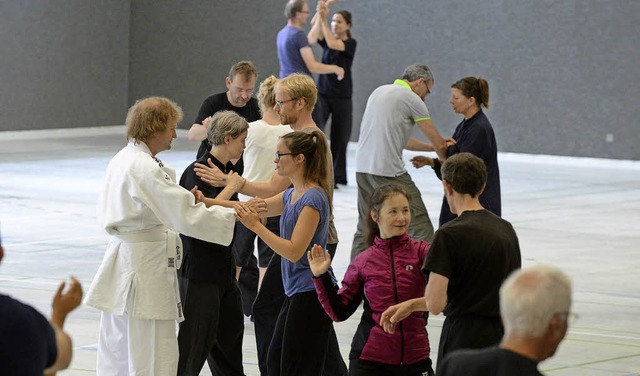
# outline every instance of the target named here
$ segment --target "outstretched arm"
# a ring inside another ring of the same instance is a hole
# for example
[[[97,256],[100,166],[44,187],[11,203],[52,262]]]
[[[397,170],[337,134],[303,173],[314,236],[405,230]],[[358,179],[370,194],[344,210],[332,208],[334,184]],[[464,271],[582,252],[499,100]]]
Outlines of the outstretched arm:
[[[252,209],[242,205],[236,205],[236,214],[238,219],[248,228],[258,235],[270,248],[283,257],[294,263],[300,260],[304,255],[312,239],[320,220],[320,213],[315,209],[309,206],[305,206],[300,213],[296,224],[292,234],[291,239],[284,239],[273,233],[260,222],[258,214]]]
[[[364,283],[354,262],[350,264],[344,276],[341,289],[339,290],[327,272],[331,263],[331,259],[328,251],[324,250],[317,243],[307,254],[310,267],[314,276],[313,280],[319,300],[325,311],[332,320],[337,322],[346,320],[357,310],[364,296]]]
[[[391,306],[385,310],[381,316],[381,325],[386,333],[393,333],[397,324],[414,312],[427,310],[426,302],[423,297],[419,297]]]
[[[78,280],[72,276],[70,286],[66,293],[64,292],[65,282],[61,283],[53,299],[52,306],[52,314],[50,322],[56,334],[57,356],[55,363],[45,371],[45,375],[54,375],[56,371],[65,369],[69,366],[72,356],[72,343],[71,339],[67,333],[63,331],[64,323],[68,314],[79,306],[81,302],[83,293],[82,288]]]

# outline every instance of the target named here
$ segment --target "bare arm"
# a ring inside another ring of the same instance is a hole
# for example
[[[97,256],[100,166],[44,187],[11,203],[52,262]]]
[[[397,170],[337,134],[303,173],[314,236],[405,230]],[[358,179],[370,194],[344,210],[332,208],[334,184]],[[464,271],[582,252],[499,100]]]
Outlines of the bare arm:
[[[449,278],[433,272],[431,272],[429,276],[429,280],[425,289],[425,298],[426,306],[429,312],[436,315],[441,313],[446,306],[448,298],[447,295],[448,284]]]
[[[291,185],[291,180],[287,177],[282,176],[275,172],[274,172],[270,181],[264,182],[246,182],[245,184],[239,192],[246,195],[254,197],[270,197],[282,192]]]
[[[70,287],[66,293],[63,291],[66,283],[62,282],[54,296],[52,304],[52,314],[50,322],[56,334],[57,356],[56,360],[52,366],[45,370],[45,375],[52,375],[59,370],[65,369],[69,366],[72,356],[72,341],[68,334],[63,331],[64,323],[68,314],[79,306],[81,302],[83,293],[82,288],[78,280],[72,276]]]
[[[411,136],[408,140],[406,146],[405,144],[405,149],[413,151],[434,151],[434,149],[432,145],[421,141],[415,137]]]
[[[431,143],[431,146],[437,154],[439,159],[443,162],[446,158],[446,150],[447,148],[445,139],[440,135],[433,122],[429,119],[417,121],[417,123],[423,133]]]
[[[386,333],[393,333],[397,324],[414,312],[427,310],[426,302],[423,296],[405,301],[401,303],[391,306],[385,310],[381,316],[380,323]]]
[[[194,123],[191,127],[187,134],[188,139],[191,141],[204,141],[207,137],[209,126],[211,122],[212,117],[210,116],[202,120],[202,124]]]
[[[330,65],[321,63],[316,60],[310,47],[307,46],[300,49],[300,53],[308,69],[312,72],[320,74],[336,74],[340,81],[344,76],[344,69],[336,65]]]
[[[321,28],[322,32],[322,36],[326,39],[327,46],[331,49],[339,51],[345,51],[346,48],[344,42],[340,39],[336,38],[333,34],[329,25],[326,13],[325,16],[320,19]]]
[[[301,212],[292,234],[291,239],[284,239],[274,234],[261,223],[256,213],[245,208],[240,205],[236,207],[236,214],[241,222],[259,236],[270,248],[283,257],[292,262],[297,262],[300,258],[304,256],[314,234],[320,220],[320,213],[316,210],[308,206],[304,207]]]
[[[317,43],[318,39],[323,39],[321,27],[321,17],[319,12],[316,12],[311,21],[311,29],[307,35],[308,43],[312,45]],[[320,6],[320,0],[317,5]]]
[[[238,192],[245,183],[246,179],[234,172],[230,173],[224,177],[226,186],[215,198],[203,197],[197,197],[200,202],[204,202],[207,207],[215,205],[223,206],[224,207],[233,208],[237,201],[230,201],[230,199],[234,193]]]

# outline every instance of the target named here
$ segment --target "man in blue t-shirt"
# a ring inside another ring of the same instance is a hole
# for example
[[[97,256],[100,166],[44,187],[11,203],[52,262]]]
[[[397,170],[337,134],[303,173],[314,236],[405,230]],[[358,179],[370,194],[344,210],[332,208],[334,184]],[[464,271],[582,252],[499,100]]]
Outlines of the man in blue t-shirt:
[[[66,316],[81,303],[82,291],[80,284],[73,276],[69,291],[63,294],[64,281],[58,289],[52,303],[52,317],[50,321],[32,307],[0,293],[0,334],[0,375],[38,376],[52,374],[69,366],[72,354],[72,346],[70,337],[62,329]],[[0,262],[5,254],[0,239]]]
[[[307,22],[309,17],[309,6],[307,0],[290,0],[287,4],[285,10],[285,15],[288,20],[287,25],[277,34],[277,50],[280,67],[280,78],[284,78],[294,73],[302,73],[311,76],[311,73],[326,74],[336,74],[340,81],[344,76],[344,69],[336,65],[329,65],[321,63],[316,60],[303,28]]]

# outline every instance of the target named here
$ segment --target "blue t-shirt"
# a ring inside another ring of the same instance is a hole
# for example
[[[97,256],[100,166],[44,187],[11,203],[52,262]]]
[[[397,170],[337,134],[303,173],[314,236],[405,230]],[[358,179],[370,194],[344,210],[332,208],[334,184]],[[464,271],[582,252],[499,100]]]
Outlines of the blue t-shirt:
[[[326,193],[320,188],[313,188],[304,193],[295,203],[290,204],[293,188],[290,188],[284,191],[283,198],[284,207],[280,221],[280,236],[285,239],[290,239],[294,230],[300,214],[306,205],[316,210],[320,213],[320,220],[307,250],[310,250],[314,244],[321,245],[325,250],[327,238],[330,212],[328,199]],[[306,253],[296,264],[282,257],[281,262],[283,283],[286,296],[291,296],[298,293],[316,290],[312,279],[313,276],[309,266]],[[335,285],[336,280],[331,267],[328,271]]]
[[[0,345],[0,375],[21,375],[28,376],[32,375],[42,376],[45,369],[53,365],[57,357],[57,347],[55,333],[48,320],[41,314],[33,308],[5,295],[0,295]]]
[[[284,78],[294,73],[302,73],[311,76],[311,73],[307,67],[300,53],[300,49],[304,47],[310,46],[306,35],[303,31],[287,24],[277,35],[277,50],[280,67],[280,78]]]

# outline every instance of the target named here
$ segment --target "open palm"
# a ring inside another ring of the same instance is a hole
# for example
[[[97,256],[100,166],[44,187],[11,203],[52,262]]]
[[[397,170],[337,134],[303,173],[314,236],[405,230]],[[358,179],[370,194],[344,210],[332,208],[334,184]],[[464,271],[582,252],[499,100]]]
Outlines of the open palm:
[[[323,250],[321,246],[314,244],[313,248],[307,252],[307,256],[310,268],[312,272],[315,277],[319,277],[327,272],[330,266],[331,262],[331,258],[328,251]]]

